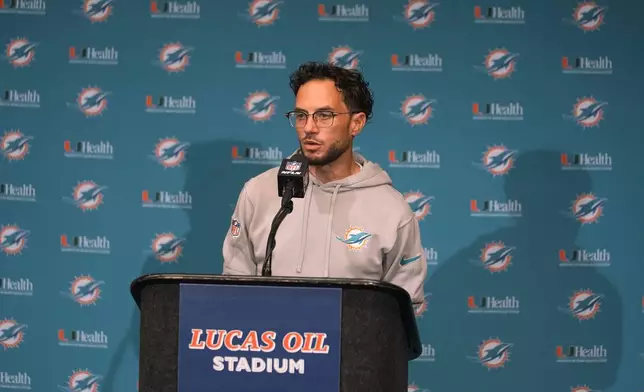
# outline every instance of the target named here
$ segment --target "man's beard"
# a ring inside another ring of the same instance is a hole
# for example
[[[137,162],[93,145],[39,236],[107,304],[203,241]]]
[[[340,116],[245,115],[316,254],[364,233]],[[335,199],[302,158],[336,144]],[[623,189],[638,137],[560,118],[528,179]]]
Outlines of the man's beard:
[[[338,141],[331,145],[325,155],[319,158],[306,157],[310,166],[324,166],[330,164],[335,161],[344,153],[350,148],[350,142]],[[300,149],[304,154],[304,150],[302,147],[302,143],[300,140]]]

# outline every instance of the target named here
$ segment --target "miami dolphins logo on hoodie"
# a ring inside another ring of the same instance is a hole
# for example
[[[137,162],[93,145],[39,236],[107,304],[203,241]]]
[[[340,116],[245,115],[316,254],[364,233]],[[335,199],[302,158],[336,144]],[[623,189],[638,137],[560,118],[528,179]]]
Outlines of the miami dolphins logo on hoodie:
[[[367,244],[367,239],[372,235],[366,232],[361,228],[353,226],[346,230],[344,237],[336,236],[336,238],[344,243],[352,250],[359,250]]]

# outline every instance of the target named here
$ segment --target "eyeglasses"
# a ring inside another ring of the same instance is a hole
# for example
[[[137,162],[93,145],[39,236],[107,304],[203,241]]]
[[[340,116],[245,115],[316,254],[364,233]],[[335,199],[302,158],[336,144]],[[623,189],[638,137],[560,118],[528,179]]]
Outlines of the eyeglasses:
[[[317,111],[311,114],[301,111],[291,111],[285,114],[291,125],[291,126],[299,128],[303,127],[307,124],[309,116],[312,116],[316,126],[321,127],[328,127],[332,126],[334,122],[334,118],[338,115],[345,114],[352,114],[355,112],[343,112],[341,113],[328,110],[320,110],[322,111]]]

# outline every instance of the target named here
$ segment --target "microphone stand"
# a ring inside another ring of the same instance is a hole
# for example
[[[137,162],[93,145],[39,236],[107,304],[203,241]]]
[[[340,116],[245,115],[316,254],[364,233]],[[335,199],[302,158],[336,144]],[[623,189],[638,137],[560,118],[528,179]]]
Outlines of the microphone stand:
[[[277,230],[286,216],[292,212],[293,208],[292,195],[293,197],[293,189],[292,182],[289,182],[285,187],[280,208],[273,220],[271,225],[271,229],[268,238],[265,254],[265,262],[262,269],[262,276],[272,276],[272,254],[276,244],[275,238]]]

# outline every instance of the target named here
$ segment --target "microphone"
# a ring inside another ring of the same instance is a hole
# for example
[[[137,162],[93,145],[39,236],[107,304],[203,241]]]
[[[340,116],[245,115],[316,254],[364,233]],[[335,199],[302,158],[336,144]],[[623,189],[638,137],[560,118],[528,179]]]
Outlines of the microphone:
[[[276,245],[275,238],[277,230],[286,216],[292,212],[293,206],[292,198],[304,198],[309,179],[308,172],[308,161],[302,154],[298,153],[287,159],[283,159],[278,171],[278,196],[282,198],[281,206],[272,222],[267,242],[265,256],[265,262],[262,269],[262,276],[272,276],[272,253]]]
[[[282,207],[292,198],[303,198],[308,184],[308,161],[303,155],[298,153],[289,158],[282,160],[282,163],[278,171],[278,196],[282,197]]]

